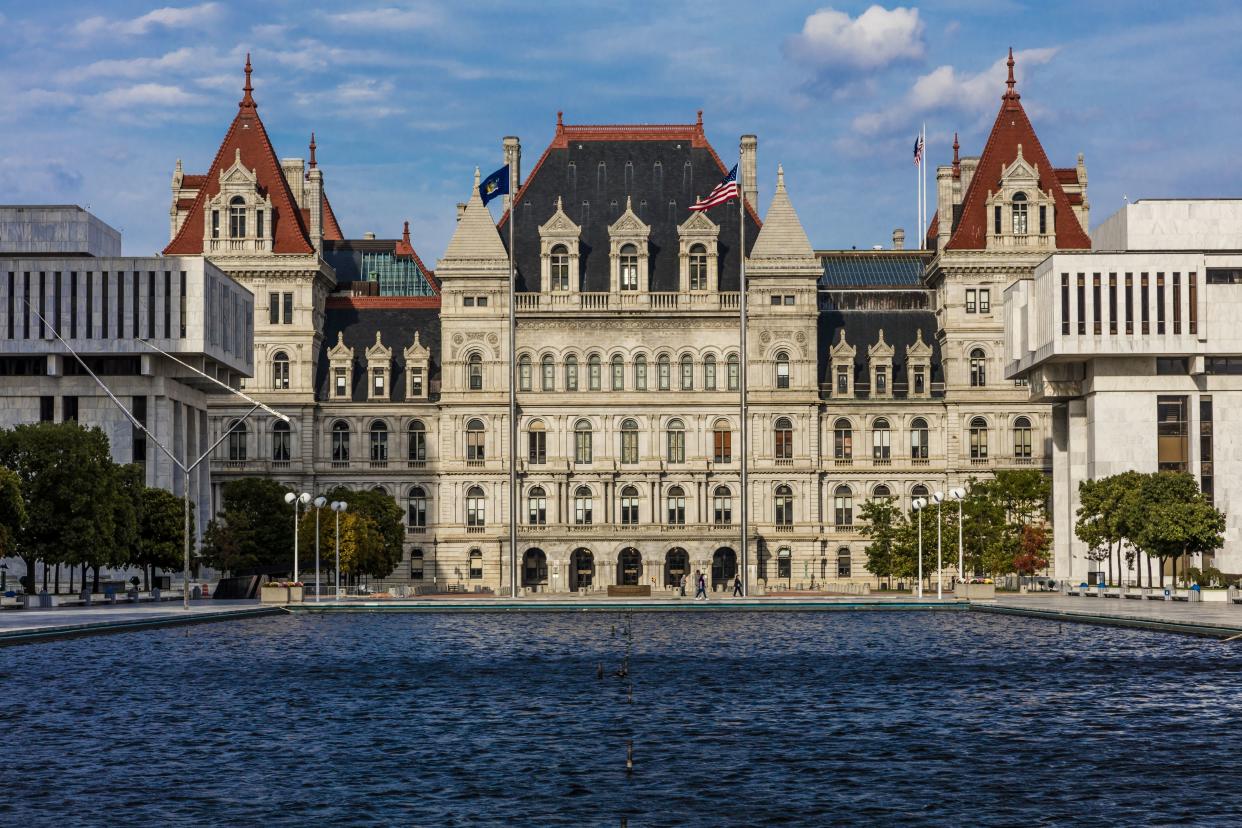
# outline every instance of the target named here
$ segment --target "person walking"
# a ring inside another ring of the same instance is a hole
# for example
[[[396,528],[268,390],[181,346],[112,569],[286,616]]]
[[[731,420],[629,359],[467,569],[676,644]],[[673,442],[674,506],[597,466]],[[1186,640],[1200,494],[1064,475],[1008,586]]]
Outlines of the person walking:
[[[683,573],[680,577],[680,597],[685,597],[686,593],[686,586],[687,576]]]
[[[706,601],[708,598],[706,588],[706,580],[700,569],[696,571],[696,588],[695,599]]]
[[[733,588],[733,597],[743,597],[742,583],[739,575],[735,575],[735,578]]]

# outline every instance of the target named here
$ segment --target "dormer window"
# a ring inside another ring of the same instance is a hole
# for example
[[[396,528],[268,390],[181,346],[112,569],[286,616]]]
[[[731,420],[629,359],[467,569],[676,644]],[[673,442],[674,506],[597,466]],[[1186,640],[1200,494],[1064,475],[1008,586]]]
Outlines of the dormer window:
[[[701,244],[695,244],[690,248],[689,257],[689,273],[690,279],[689,290],[694,291],[703,291],[708,289],[707,279],[708,265],[707,248]]]
[[[218,210],[213,210],[211,213],[211,238],[216,239],[220,238],[220,214]]]
[[[550,256],[550,267],[551,289],[555,291],[568,291],[570,266],[568,250],[565,245],[558,244],[553,247]]]
[[[343,367],[338,367],[334,369],[334,397],[343,398],[347,396],[347,370]]]
[[[1012,202],[1012,231],[1014,235],[1026,235],[1028,231],[1028,207],[1026,195],[1022,192],[1018,192],[1013,195]]]
[[[265,235],[265,224],[264,211],[261,209],[256,210],[255,233],[258,238],[263,238]]]
[[[229,213],[230,238],[238,239],[246,237],[246,209],[244,199],[240,196],[236,196],[230,200]]]
[[[638,254],[637,247],[632,244],[625,244],[620,248],[619,260],[620,290],[625,291],[637,291],[639,287],[638,280]]]

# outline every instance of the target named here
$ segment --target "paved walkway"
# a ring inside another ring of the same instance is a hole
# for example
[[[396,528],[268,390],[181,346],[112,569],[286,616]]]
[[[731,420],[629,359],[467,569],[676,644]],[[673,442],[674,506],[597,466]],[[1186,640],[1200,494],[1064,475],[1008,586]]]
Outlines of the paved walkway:
[[[0,612],[0,646],[41,640],[190,623],[198,623],[282,612],[279,608],[262,606],[256,601],[232,601],[201,600],[192,601],[187,611],[179,601],[129,605],[99,605],[88,607],[66,607],[49,609],[7,610]]]
[[[1217,602],[1182,602],[1073,596],[1067,596],[1056,593],[1039,593],[1015,595],[1001,593],[994,602],[974,602],[971,610],[991,611],[1080,622],[1110,624],[1221,637],[1242,636],[1242,605]]]

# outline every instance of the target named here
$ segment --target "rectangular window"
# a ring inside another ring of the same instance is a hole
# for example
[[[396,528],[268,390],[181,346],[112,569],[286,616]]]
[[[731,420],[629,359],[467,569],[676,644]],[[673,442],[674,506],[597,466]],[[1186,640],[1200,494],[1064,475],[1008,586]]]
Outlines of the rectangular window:
[[[30,321],[31,317],[29,304],[31,295],[30,289],[31,281],[29,272],[24,272],[23,277],[24,281],[23,294],[24,301],[22,305],[23,321],[23,337],[29,340],[31,331],[31,325]]]
[[[1205,361],[1205,369],[1207,374],[1224,375],[1242,375],[1242,358],[1236,357],[1232,358],[1226,357],[1207,357]]]
[[[38,331],[38,339],[45,339],[46,334],[44,321],[47,317],[45,281],[45,274],[40,271],[38,275],[39,287],[39,308]]]
[[[770,304],[773,306],[780,306],[782,303],[782,299],[781,295],[777,294],[773,294],[770,298]]]
[[[990,314],[990,289],[979,289],[979,313],[984,314]]]
[[[1157,334],[1165,334],[1165,274],[1161,272],[1157,272],[1156,277],[1156,300],[1157,322]]]
[[[1188,305],[1189,328],[1188,333],[1192,335],[1197,335],[1197,274],[1191,271],[1188,275],[1189,290]]]
[[[55,401],[53,396],[40,396],[40,421],[49,423],[54,421],[54,413]]]
[[[999,205],[994,207],[994,235],[1000,235],[1002,231],[1002,209]]]
[[[256,236],[260,239],[264,238],[265,234],[264,210],[256,210]]]
[[[342,367],[334,368],[335,385],[334,383],[334,395],[337,397],[345,397],[347,394],[347,384],[346,369]]]
[[[185,271],[180,271],[180,290],[179,313],[179,337],[184,340],[187,335],[187,275]]]
[[[280,317],[280,294],[276,292],[269,292],[269,324],[275,325],[279,323]]]
[[[171,338],[172,334],[171,321],[172,288],[171,277],[171,271],[164,271],[163,331],[164,338]]]
[[[875,370],[875,392],[882,395],[887,393],[887,369],[883,366],[877,366]]]
[[[283,293],[283,323],[288,325],[293,323],[294,293],[290,292]]]
[[[1085,277],[1085,273],[1077,273],[1077,302],[1076,306],[1077,316],[1077,335],[1086,335],[1086,310],[1085,306],[1086,298]]]
[[[1117,291],[1117,273],[1109,273],[1109,335],[1116,335],[1118,332]]]
[[[662,391],[669,390],[670,386],[670,378],[671,366],[668,358],[662,358],[658,363],[658,389]]]
[[[77,338],[77,334],[78,282],[78,273],[72,270],[69,275],[70,277],[70,315],[69,338]]]
[[[965,292],[965,312],[969,314],[976,313],[976,291],[973,289],[967,289]]]
[[[1132,335],[1134,331],[1133,294],[1133,277],[1131,273],[1126,273],[1124,277],[1125,281],[1125,334]]]
[[[1162,375],[1185,376],[1189,374],[1189,363],[1187,358],[1181,357],[1158,357],[1156,360],[1156,375]]]
[[[727,364],[728,377],[727,375],[728,390],[735,391],[739,389],[740,377],[740,367],[736,358],[730,358]]]
[[[475,301],[475,297],[471,296],[464,296],[462,301],[464,307],[474,307]]]
[[[546,463],[546,431],[528,431],[528,459],[530,464],[541,465]]]
[[[1149,312],[1150,308],[1149,301],[1150,296],[1149,291],[1148,274],[1144,272],[1140,274],[1140,293],[1141,333],[1145,335],[1150,333],[1149,318]]]
[[[1208,268],[1206,272],[1206,284],[1212,285],[1233,284],[1242,284],[1242,269],[1232,269]]]
[[[94,334],[94,283],[93,272],[87,272],[85,282],[85,321],[86,325],[85,330],[85,334],[86,338],[93,338]]]
[[[476,302],[477,307],[486,307],[488,304],[488,296],[478,296]]]
[[[7,338],[11,339],[15,338],[15,291],[16,281],[14,272],[7,272],[8,291],[6,296],[7,310]]]
[[[415,367],[411,369],[411,397],[421,398],[423,395],[423,388],[424,384],[422,367]]]
[[[784,306],[794,306],[796,301],[796,295],[784,295]]]
[[[148,271],[148,296],[147,319],[147,326],[146,330],[147,338],[154,338],[157,336],[156,329],[156,306],[157,302],[156,279],[156,273],[153,271]]]
[[[1201,395],[1199,408],[1200,432],[1200,489],[1210,502],[1212,501],[1214,492],[1213,404],[1211,395]]]
[[[1039,208],[1039,232],[1042,236],[1047,234],[1047,209],[1045,205],[1041,205]]]
[[[1181,276],[1180,272],[1175,272],[1171,274],[1172,278],[1172,316],[1173,334],[1177,335],[1181,333]]]
[[[1187,396],[1157,396],[1158,439],[1158,471],[1185,472],[1188,467]]]
[[[383,397],[385,393],[385,378],[383,369],[373,369],[372,373],[373,385],[373,397]]]
[[[1102,335],[1102,302],[1101,275],[1094,272],[1092,286],[1093,312],[1093,334],[1097,336]]]
[[[109,338],[110,289],[110,280],[109,273],[105,271],[101,275],[101,337],[105,339]],[[121,304],[118,296],[118,306]]]
[[[61,272],[57,271],[53,274],[53,315],[49,333],[49,338],[53,338],[56,332],[63,332],[65,329],[64,320],[62,314],[62,287]]]
[[[716,428],[713,433],[713,458],[715,463],[731,463],[731,430],[724,428]]]
[[[1069,273],[1061,273],[1061,331],[1062,335],[1069,335],[1071,331],[1071,314]]]
[[[79,416],[79,398],[76,396],[64,396],[62,399],[62,422],[69,421],[78,422]]]
[[[220,237],[220,218],[218,210],[213,210],[211,214],[211,239],[217,239]]]
[[[131,329],[130,336],[134,338],[140,338],[142,334],[140,329],[141,321],[140,305],[141,299],[140,272],[134,271],[131,275]]]
[[[145,466],[146,462],[147,448],[145,432],[135,425],[131,429],[132,462]],[[147,422],[147,400],[145,396],[134,396],[132,400],[131,412],[137,422],[145,426]]]
[[[919,394],[925,393],[925,366],[916,366],[914,369],[914,393]]]

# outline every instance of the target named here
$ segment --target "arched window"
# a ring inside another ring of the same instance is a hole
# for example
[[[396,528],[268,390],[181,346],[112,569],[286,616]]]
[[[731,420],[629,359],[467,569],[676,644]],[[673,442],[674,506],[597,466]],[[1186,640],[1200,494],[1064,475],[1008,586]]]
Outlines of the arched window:
[[[692,357],[687,354],[683,354],[680,359],[680,386],[681,390],[693,390],[693,364]]]
[[[891,448],[890,439],[891,435],[889,423],[886,418],[879,418],[873,422],[872,437],[873,460],[889,461],[891,457]]]
[[[669,525],[684,525],[686,521],[685,498],[684,490],[679,486],[673,486],[668,489],[667,496],[667,516]]]
[[[715,488],[713,494],[713,523],[717,525],[732,525],[732,499],[730,490],[722,485]]]
[[[276,462],[289,462],[291,458],[291,431],[289,423],[282,421],[277,421],[273,426],[272,460]]]
[[[1014,235],[1026,235],[1028,232],[1028,207],[1026,195],[1022,192],[1014,193],[1012,201],[1012,231]]]
[[[835,524],[838,528],[853,526],[853,508],[852,491],[847,485],[839,485],[834,492],[834,512]]]
[[[388,458],[388,430],[386,424],[380,420],[374,420],[370,426],[370,462],[386,462]]]
[[[975,417],[970,421],[969,434],[970,458],[974,460],[985,460],[988,456],[988,426],[986,420],[981,417]]]
[[[778,460],[785,460],[792,459],[793,453],[793,432],[791,419],[784,417],[780,417],[775,422],[773,430],[774,438],[774,457]]]
[[[570,287],[569,277],[570,259],[566,246],[558,244],[553,247],[550,254],[551,289],[555,291],[568,291]]]
[[[728,390],[733,391],[739,390],[740,384],[740,374],[738,356],[736,353],[730,353],[727,358],[727,373],[728,371],[727,386]]]
[[[541,465],[546,463],[546,428],[542,421],[536,420],[528,426],[528,462],[533,465]]]
[[[717,365],[715,356],[710,354],[705,356],[704,361],[704,389],[710,391],[716,391],[716,369]]]
[[[472,486],[466,491],[466,523],[468,527],[484,527],[486,523],[486,504],[483,489],[478,486]]]
[[[245,423],[236,419],[229,423],[229,432],[227,440],[227,448],[228,460],[234,462],[244,462],[248,459],[247,454],[247,443],[248,431]]]
[[[602,367],[600,354],[594,353],[588,357],[588,388],[592,391],[597,391],[601,390],[601,371]]]
[[[578,361],[575,355],[571,354],[565,357],[565,387],[567,391],[578,391]]]
[[[634,367],[634,382],[635,390],[642,391],[647,390],[647,360],[644,354],[639,354],[635,356]]]
[[[246,235],[246,209],[244,199],[240,196],[235,196],[230,201],[229,211],[230,233],[230,238],[244,238]]]
[[[408,427],[408,449],[407,453],[408,461],[414,463],[425,463],[427,446],[425,425],[420,420],[413,420]]]
[[[689,290],[694,291],[703,291],[708,289],[707,272],[708,264],[706,247],[701,244],[693,244],[689,251]]]
[[[786,351],[781,351],[776,354],[775,361],[775,366],[776,372],[775,376],[776,386],[779,389],[788,389],[790,386],[790,373],[789,356]]]
[[[1031,459],[1032,455],[1032,429],[1030,420],[1025,417],[1019,417],[1014,422],[1014,457],[1018,459]]]
[[[585,419],[580,419],[574,425],[574,441],[575,445],[574,458],[576,464],[590,464],[592,460],[593,446],[591,423]]]
[[[620,291],[635,291],[639,290],[638,251],[635,245],[626,243],[619,250],[619,269]]]
[[[530,489],[528,493],[528,524],[538,526],[546,525],[547,517],[547,500],[545,490],[538,485]]]
[[[852,425],[847,418],[838,418],[834,424],[834,458],[838,460],[852,460]]]
[[[671,419],[668,424],[666,431],[667,463],[685,463],[685,432],[683,422],[679,419]]]
[[[915,418],[910,424],[910,434],[911,460],[925,460],[929,457],[928,450],[929,429],[926,420],[922,418]]]
[[[348,463],[350,458],[350,429],[348,423],[343,420],[338,420],[332,425],[331,448],[332,463]]]
[[[470,391],[482,390],[483,386],[483,377],[482,358],[479,353],[475,352],[469,355],[468,360],[468,386]]]
[[[290,386],[290,367],[288,355],[285,351],[278,351],[273,355],[272,362],[272,375],[273,389],[278,390],[287,390]]]
[[[469,562],[469,578],[477,580],[483,578],[482,552],[476,548],[470,551],[468,558]]]
[[[986,385],[986,354],[982,348],[975,348],[970,353],[970,385],[973,387],[982,387]]]
[[[911,498],[926,498],[930,494],[928,489],[925,485],[917,484],[911,488]]]
[[[774,521],[777,526],[791,526],[793,522],[793,497],[791,488],[786,485],[781,485],[776,488],[774,496]]]
[[[668,354],[661,354],[658,359],[658,389],[662,391],[666,391],[670,389],[671,377],[671,361]]]
[[[633,486],[626,486],[621,491],[621,525],[637,525],[639,521],[639,496],[637,488]]]
[[[555,371],[553,358],[549,355],[544,355],[541,360],[542,390],[546,392],[554,391],[555,387],[554,375]]]
[[[713,462],[718,463],[728,463],[732,462],[731,447],[731,438],[732,432],[730,423],[724,419],[718,419],[713,426]]]
[[[620,354],[614,354],[611,359],[610,363],[611,381],[611,389],[614,391],[620,391],[624,390],[624,366],[622,358]]]
[[[639,459],[638,444],[638,425],[634,419],[625,419],[621,425],[621,438],[620,455],[622,464],[637,464]]]
[[[837,573],[838,577],[846,578],[851,577],[851,554],[848,547],[841,547],[837,553]]]
[[[466,450],[467,460],[481,462],[485,461],[485,432],[483,423],[479,418],[468,420],[466,434]]]
[[[415,486],[409,489],[408,496],[407,525],[411,528],[422,528],[426,526],[427,508],[427,498],[425,490],[420,486]]]
[[[880,484],[875,486],[872,492],[872,497],[875,501],[892,497],[890,488],[886,485]]]
[[[591,490],[585,486],[580,486],[575,490],[574,497],[574,521],[576,525],[590,525],[593,521],[592,517],[593,513],[593,501]]]
[[[519,390],[524,391],[530,391],[532,388],[532,361],[529,355],[523,354],[519,360]]]

